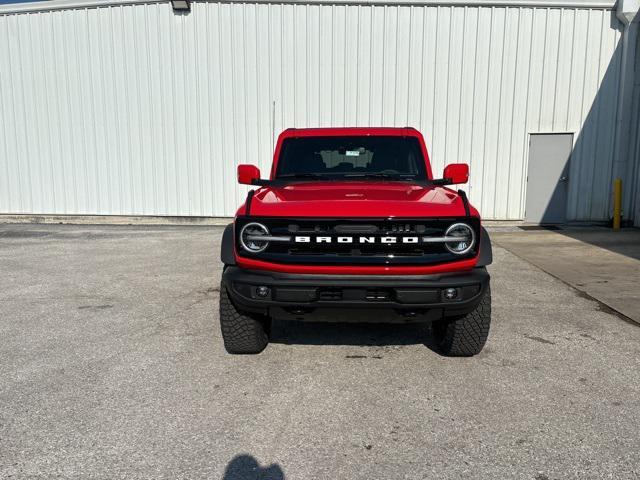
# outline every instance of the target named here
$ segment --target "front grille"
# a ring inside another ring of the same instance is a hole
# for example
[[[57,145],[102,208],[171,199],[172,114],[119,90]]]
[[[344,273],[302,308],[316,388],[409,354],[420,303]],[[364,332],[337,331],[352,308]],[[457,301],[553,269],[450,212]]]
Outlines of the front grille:
[[[236,231],[237,251],[244,256],[279,263],[320,264],[328,265],[369,264],[373,265],[388,264],[419,265],[445,263],[475,256],[478,250],[477,241],[479,237],[479,219],[472,217],[459,217],[424,219],[337,219],[315,218],[293,219],[274,217],[239,217],[236,221]],[[433,243],[426,240],[442,238],[450,225],[463,221],[471,226],[476,236],[476,246],[464,256],[453,254],[447,250],[444,243]],[[247,252],[238,241],[242,227],[249,222],[257,222],[266,226],[271,236],[289,241],[271,241],[265,250],[254,253]]]

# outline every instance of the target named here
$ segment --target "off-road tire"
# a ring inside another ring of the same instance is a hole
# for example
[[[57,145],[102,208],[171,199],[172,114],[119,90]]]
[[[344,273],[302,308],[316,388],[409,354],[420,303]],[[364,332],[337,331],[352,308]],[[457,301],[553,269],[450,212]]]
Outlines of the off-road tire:
[[[225,287],[221,286],[220,291],[219,312],[221,331],[226,351],[231,354],[257,354],[264,350],[268,344],[271,321],[268,317],[255,315],[251,315],[238,311],[232,302]]]
[[[491,320],[491,294],[489,286],[484,293],[480,302],[473,311],[461,317],[445,319],[434,323],[432,327],[433,334],[438,346],[442,353],[448,356],[472,356],[480,353],[486,342],[489,333]]]

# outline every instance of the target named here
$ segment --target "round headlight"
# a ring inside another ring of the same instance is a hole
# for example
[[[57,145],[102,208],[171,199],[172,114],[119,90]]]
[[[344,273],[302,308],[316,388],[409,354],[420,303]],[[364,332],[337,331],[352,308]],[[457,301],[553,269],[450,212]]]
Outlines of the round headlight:
[[[459,255],[467,254],[473,247],[475,243],[475,234],[472,228],[468,225],[464,223],[457,223],[450,226],[446,231],[445,236],[448,237],[453,237],[460,238],[460,242],[448,241],[444,244],[449,252]]]
[[[256,222],[247,223],[241,230],[240,235],[240,243],[245,250],[252,253],[259,253],[266,249],[269,243],[268,241],[259,240],[261,236],[268,236],[269,232],[266,226]]]

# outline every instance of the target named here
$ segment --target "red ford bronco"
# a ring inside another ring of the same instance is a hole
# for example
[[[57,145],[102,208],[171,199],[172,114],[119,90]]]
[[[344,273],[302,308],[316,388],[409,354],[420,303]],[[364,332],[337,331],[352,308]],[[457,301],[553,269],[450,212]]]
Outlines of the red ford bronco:
[[[230,353],[259,353],[269,342],[271,319],[324,321],[399,322],[432,322],[432,332],[441,351],[448,356],[469,356],[479,353],[487,340],[491,316],[490,277],[485,267],[493,261],[489,236],[481,225],[479,213],[470,205],[464,192],[445,187],[468,182],[468,164],[447,165],[442,179],[434,179],[423,136],[413,128],[326,128],[285,130],[278,138],[269,179],[261,179],[259,169],[251,165],[238,165],[238,182],[260,187],[249,192],[245,203],[238,209],[234,222],[226,227],[222,238],[221,259],[224,264],[220,293],[220,322],[225,348]]]

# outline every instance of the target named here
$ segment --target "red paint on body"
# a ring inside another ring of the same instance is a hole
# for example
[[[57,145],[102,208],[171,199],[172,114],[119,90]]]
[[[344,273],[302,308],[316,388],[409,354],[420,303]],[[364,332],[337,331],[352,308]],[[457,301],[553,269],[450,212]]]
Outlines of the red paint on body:
[[[404,182],[378,180],[322,181],[296,181],[285,186],[268,186],[257,189],[252,200],[250,212],[252,216],[305,218],[310,217],[347,218],[426,218],[457,217],[466,215],[463,200],[455,190],[441,186]],[[477,262],[477,258],[462,260],[441,265],[419,266],[334,266],[277,264],[240,256],[236,253],[237,263],[241,268],[303,274],[388,275],[417,275],[447,273],[472,269]],[[434,179],[426,146],[422,134],[413,128],[315,128],[311,129],[288,129],[280,134],[274,154],[270,177],[274,179],[284,140],[290,138],[320,136],[400,136],[413,137],[417,139],[424,158],[428,180]],[[480,217],[478,211],[470,205],[470,216]],[[246,211],[244,203],[237,211],[237,215],[244,215]],[[455,167],[451,172],[462,173]]]

